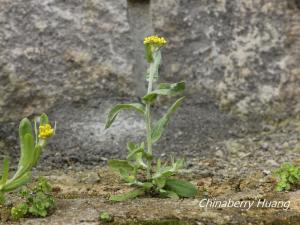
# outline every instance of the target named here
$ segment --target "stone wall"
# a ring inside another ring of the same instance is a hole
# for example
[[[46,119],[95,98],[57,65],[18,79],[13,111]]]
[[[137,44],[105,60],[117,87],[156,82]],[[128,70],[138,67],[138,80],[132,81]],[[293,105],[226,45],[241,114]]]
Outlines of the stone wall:
[[[222,109],[229,110],[244,115],[256,113],[261,114],[268,114],[275,110],[286,111],[288,106],[290,112],[299,112],[300,108],[298,94],[300,89],[299,80],[299,67],[296,62],[299,57],[299,40],[300,36],[299,29],[299,1],[261,0],[213,0],[163,1],[155,1],[152,7],[154,14],[153,16],[155,31],[168,37],[171,43],[167,51],[166,68],[167,79],[173,79],[173,77],[190,80],[194,93],[200,94],[204,91],[208,91],[216,98],[216,102]],[[161,16],[168,14],[168,17]]]
[[[143,122],[130,113],[123,113],[112,128],[106,132],[103,128],[106,112],[116,102],[137,101],[145,90],[143,83],[146,65],[143,59],[142,37],[154,33],[164,36],[170,42],[163,52],[163,66],[161,70],[161,80],[172,81],[186,80],[188,88],[186,92],[187,100],[170,126],[173,130],[167,132],[158,148],[168,151],[178,151],[188,156],[207,151],[207,146],[219,140],[223,140],[251,128],[260,129],[260,119],[270,115],[273,118],[297,115],[300,108],[300,65],[300,44],[300,5],[298,0],[127,0],[18,0],[12,1],[0,0],[0,136],[2,151],[13,153],[19,151],[15,147],[18,121],[25,116],[33,117],[42,112],[47,112],[58,124],[57,135],[45,155],[45,159],[55,162],[71,161],[85,163],[98,162],[107,157],[124,154],[124,143],[132,138],[140,140],[144,131]],[[246,124],[239,119],[255,118],[256,123]]]

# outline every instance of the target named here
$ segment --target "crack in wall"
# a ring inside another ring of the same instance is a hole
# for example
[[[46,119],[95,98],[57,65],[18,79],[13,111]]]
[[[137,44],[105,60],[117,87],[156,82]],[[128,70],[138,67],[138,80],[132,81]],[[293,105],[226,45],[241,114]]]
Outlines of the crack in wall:
[[[153,34],[152,18],[150,10],[150,0],[127,0],[127,13],[131,31],[133,44],[134,48],[133,56],[134,64],[133,75],[136,81],[136,93],[140,96],[144,94],[146,90],[146,86],[140,84],[145,84],[145,77],[147,66],[147,64],[144,58],[144,54],[143,37]]]

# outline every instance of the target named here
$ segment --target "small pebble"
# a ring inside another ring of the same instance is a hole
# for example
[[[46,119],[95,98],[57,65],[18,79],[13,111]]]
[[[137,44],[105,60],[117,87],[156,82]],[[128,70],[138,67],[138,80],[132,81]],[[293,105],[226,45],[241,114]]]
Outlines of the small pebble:
[[[224,153],[220,150],[219,150],[215,152],[215,156],[222,158],[224,155]]]

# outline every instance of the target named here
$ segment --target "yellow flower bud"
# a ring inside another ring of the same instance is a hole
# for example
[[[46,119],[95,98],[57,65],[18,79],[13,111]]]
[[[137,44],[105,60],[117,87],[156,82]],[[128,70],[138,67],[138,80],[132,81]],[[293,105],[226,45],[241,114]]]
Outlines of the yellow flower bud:
[[[145,37],[144,42],[144,44],[149,44],[157,47],[161,47],[167,44],[167,42],[164,37],[152,36],[147,36],[149,37]]]
[[[51,126],[50,124],[43,124],[45,125],[40,125],[39,130],[39,138],[42,139],[46,139],[52,136],[53,136],[54,132],[54,130]]]

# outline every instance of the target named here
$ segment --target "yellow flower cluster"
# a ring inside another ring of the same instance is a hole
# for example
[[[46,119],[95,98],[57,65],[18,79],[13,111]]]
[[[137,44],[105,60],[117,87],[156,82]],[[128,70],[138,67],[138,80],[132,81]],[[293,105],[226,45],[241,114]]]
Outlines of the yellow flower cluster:
[[[51,126],[50,124],[43,124],[45,125],[40,125],[39,130],[39,138],[44,139],[48,138],[52,136],[53,136],[54,132],[54,130]]]
[[[152,36],[148,36],[150,37],[146,37],[144,40],[144,44],[149,44],[160,47],[166,44],[167,44],[167,42],[164,37]]]

